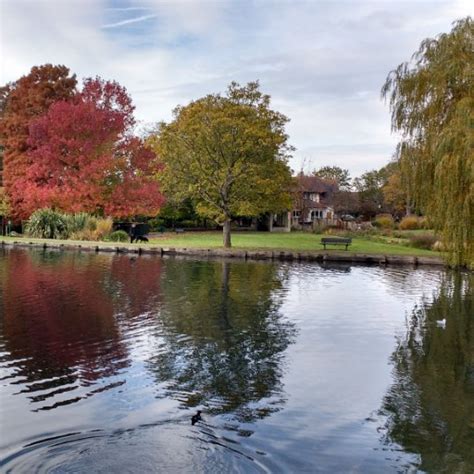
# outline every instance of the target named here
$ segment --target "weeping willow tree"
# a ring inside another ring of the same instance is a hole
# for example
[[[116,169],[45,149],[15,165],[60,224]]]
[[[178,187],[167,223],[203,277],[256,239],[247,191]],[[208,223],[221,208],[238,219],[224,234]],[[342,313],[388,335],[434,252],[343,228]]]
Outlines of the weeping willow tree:
[[[434,39],[425,39],[409,61],[401,64],[394,70],[390,72],[382,89],[382,96],[389,100],[392,118],[392,129],[401,134],[401,141],[397,149],[405,184],[409,183],[416,205],[429,217],[435,228],[442,235],[452,265],[474,265],[474,22],[470,16],[454,23],[450,33],[442,34]]]

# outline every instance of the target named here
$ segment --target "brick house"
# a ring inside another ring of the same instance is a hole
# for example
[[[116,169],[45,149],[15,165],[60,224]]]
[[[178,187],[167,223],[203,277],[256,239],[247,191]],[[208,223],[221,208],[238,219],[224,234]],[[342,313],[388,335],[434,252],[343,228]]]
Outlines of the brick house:
[[[334,219],[334,196],[337,191],[337,184],[331,181],[327,181],[315,176],[308,176],[300,174],[295,179],[294,203],[291,218],[291,228],[301,228],[314,225],[316,223],[331,223]]]
[[[276,214],[268,214],[264,216],[265,230],[272,232],[288,232],[292,229],[300,229],[313,227],[318,224],[332,224],[335,222],[334,209],[334,197],[337,190],[337,186],[334,182],[322,180],[322,178],[300,174],[294,178],[293,199],[293,207],[289,211]]]

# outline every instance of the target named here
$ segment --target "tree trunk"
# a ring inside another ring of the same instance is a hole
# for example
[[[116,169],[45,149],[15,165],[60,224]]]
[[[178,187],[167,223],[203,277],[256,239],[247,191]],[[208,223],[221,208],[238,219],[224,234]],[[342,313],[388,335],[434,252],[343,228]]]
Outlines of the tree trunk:
[[[231,248],[231,220],[227,218],[224,222],[223,227],[223,243],[225,248]]]

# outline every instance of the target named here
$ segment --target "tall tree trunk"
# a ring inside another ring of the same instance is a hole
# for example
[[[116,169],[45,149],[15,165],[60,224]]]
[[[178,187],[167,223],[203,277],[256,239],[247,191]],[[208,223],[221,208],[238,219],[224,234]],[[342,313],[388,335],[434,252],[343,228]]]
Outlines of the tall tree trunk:
[[[224,222],[223,227],[223,243],[225,248],[231,248],[231,220],[227,218]]]

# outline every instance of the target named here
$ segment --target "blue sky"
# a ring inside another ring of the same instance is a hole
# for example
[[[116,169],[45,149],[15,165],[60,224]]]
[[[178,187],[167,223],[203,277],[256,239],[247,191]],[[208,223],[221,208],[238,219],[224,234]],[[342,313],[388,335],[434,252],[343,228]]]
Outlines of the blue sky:
[[[290,164],[295,171],[304,166],[307,171],[327,164],[335,164],[349,169],[354,176],[370,169],[381,167],[390,159],[396,145],[396,137],[390,134],[389,108],[380,100],[380,89],[389,70],[410,57],[423,39],[449,30],[453,20],[474,13],[471,2],[463,0],[439,1],[428,0],[392,1],[387,0],[277,1],[208,1],[186,0],[160,1],[43,0],[0,0],[0,83],[11,81],[28,72],[31,66],[49,62],[66,64],[79,78],[98,75],[118,81],[129,90],[136,106],[136,117],[144,127],[162,120],[170,120],[172,108],[208,93],[223,91],[233,79],[242,83],[259,79],[263,91],[272,95],[273,106],[291,118],[288,130],[291,142],[297,149]]]

